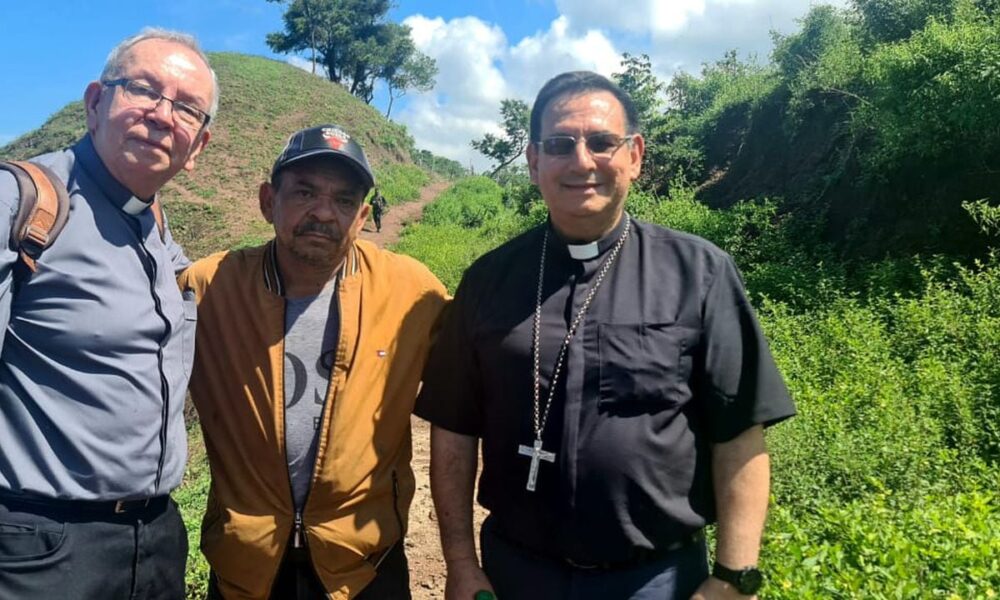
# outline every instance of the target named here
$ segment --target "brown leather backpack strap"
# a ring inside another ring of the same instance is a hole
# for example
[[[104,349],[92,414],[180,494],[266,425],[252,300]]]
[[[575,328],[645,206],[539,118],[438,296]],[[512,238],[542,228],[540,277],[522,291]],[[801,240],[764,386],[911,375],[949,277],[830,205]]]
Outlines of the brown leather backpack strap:
[[[17,181],[19,189],[20,201],[18,212],[11,231],[11,241],[16,245],[22,260],[32,272],[36,270],[36,262],[42,251],[54,241],[65,225],[69,212],[69,198],[64,184],[54,172],[44,166],[25,161],[0,162],[0,168],[11,172]]]
[[[162,206],[158,196],[153,201],[150,207],[158,229],[161,240],[165,242],[165,224]]]

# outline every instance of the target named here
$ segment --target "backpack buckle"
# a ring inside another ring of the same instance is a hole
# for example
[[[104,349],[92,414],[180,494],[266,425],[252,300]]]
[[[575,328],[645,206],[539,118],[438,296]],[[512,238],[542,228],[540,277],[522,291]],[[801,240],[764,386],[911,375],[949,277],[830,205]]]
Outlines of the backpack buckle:
[[[49,244],[50,238],[50,231],[45,228],[37,226],[34,222],[28,224],[28,226],[25,231],[23,243],[29,240],[43,249]]]

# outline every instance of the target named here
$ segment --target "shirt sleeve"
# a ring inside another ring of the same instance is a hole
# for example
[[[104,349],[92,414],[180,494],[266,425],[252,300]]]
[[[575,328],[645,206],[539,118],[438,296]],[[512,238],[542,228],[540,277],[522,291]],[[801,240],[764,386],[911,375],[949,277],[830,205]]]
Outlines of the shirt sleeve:
[[[794,405],[775,363],[757,319],[747,297],[738,271],[730,256],[725,256],[709,286],[704,302],[703,322],[704,360],[704,389],[707,402],[706,414],[711,440],[717,444],[731,440],[750,427],[760,424],[769,426],[795,415]]]
[[[423,384],[415,405],[414,413],[432,424],[463,435],[480,436],[482,428],[481,380],[472,343],[474,305],[467,279],[463,279],[452,302],[446,306],[439,317],[440,321],[423,374]]]
[[[19,259],[17,253],[10,249],[10,234],[12,225],[19,207],[19,190],[14,176],[7,171],[0,171],[0,349],[2,349],[10,317],[13,298],[13,279],[14,267]]]

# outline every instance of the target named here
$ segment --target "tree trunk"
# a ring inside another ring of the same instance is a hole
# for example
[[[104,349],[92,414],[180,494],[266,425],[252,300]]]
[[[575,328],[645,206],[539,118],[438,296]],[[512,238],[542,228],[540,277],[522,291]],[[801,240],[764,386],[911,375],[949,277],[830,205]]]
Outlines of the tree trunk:
[[[489,174],[489,178],[494,178],[503,168],[509,165],[522,155],[524,152],[525,148],[522,147],[520,151],[509,159],[498,166]]]

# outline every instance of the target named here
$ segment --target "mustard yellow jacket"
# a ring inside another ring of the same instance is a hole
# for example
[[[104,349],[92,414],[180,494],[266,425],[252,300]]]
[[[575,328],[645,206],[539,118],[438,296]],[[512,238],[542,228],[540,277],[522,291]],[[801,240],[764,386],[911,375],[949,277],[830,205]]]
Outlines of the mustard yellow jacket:
[[[335,600],[355,597],[374,577],[373,557],[401,540],[414,490],[409,420],[429,344],[429,334],[446,300],[446,290],[428,269],[411,258],[384,251],[369,242],[357,241],[345,262],[337,292],[341,314],[339,343],[329,386],[310,493],[301,518],[316,572]],[[268,597],[295,520],[284,442],[283,344],[285,300],[272,242],[260,247],[212,255],[195,263],[178,279],[182,290],[192,290],[198,302],[197,350],[189,389],[200,418],[213,478],[202,528],[201,547],[227,599],[255,599]]]

